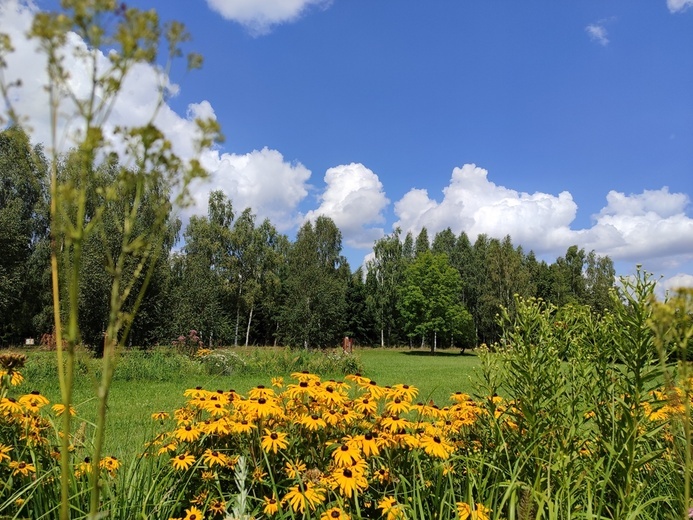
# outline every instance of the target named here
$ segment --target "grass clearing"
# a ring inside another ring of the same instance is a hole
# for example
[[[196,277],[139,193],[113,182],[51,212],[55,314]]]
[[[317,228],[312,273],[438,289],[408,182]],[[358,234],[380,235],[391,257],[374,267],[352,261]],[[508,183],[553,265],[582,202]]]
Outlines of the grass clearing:
[[[235,390],[244,394],[251,388],[261,384],[269,386],[271,377],[281,376],[288,379],[290,371],[274,372],[270,366],[264,373],[239,373],[228,375],[208,375],[199,362],[191,362],[173,352],[162,349],[159,353],[145,355],[139,351],[128,352],[120,357],[109,393],[105,453],[124,459],[138,452],[154,431],[151,414],[160,411],[171,412],[185,404],[184,390],[200,386],[206,389]],[[472,394],[476,388],[473,382],[474,372],[479,366],[479,359],[473,354],[460,355],[458,350],[438,351],[434,356],[426,349],[386,349],[364,348],[355,350],[354,357],[360,361],[362,374],[385,386],[404,382],[419,389],[418,401],[432,400],[441,406],[447,405],[450,394],[460,391]],[[27,374],[27,391],[38,390],[53,403],[60,403],[60,391],[57,379],[55,352],[34,351],[29,353],[30,358]],[[85,423],[88,431],[96,418],[96,363],[85,353],[79,363],[79,375],[76,380],[74,400],[78,413],[76,428]],[[283,348],[266,347],[242,348],[226,349],[245,360],[254,360],[260,363],[285,356],[293,360],[306,354]],[[318,374],[324,379],[343,380],[344,374],[333,372]]]

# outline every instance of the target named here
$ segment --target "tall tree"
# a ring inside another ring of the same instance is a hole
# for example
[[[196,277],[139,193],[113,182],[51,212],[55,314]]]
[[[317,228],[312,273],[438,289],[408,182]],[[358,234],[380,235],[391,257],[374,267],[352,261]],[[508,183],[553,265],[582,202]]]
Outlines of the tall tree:
[[[280,334],[287,344],[306,348],[315,347],[324,347],[339,344],[345,330],[346,318],[345,314],[348,265],[345,258],[341,254],[341,232],[330,218],[320,215],[313,224],[307,221],[300,229],[288,255],[287,272],[283,290],[284,298],[280,316],[281,326]]]
[[[40,147],[32,148],[25,132],[17,126],[0,132],[0,252],[0,343],[17,343],[25,336],[48,331],[35,329],[32,317],[39,314],[44,306],[49,303],[45,297],[51,285],[41,286],[42,274],[48,266],[45,245],[48,239],[47,177],[47,164]]]
[[[468,336],[472,325],[472,318],[460,301],[459,296],[461,292],[461,279],[457,270],[450,265],[446,255],[435,255],[429,251],[421,254],[406,270],[404,282],[401,287],[399,305],[409,337],[428,338],[430,342],[431,353],[435,353],[439,335]]]
[[[426,252],[430,251],[430,243],[427,228],[423,227],[419,233],[416,238],[415,245],[415,258]]]
[[[376,242],[373,249],[373,259],[367,263],[368,275],[371,280],[368,302],[369,308],[375,318],[379,333],[381,346],[385,346],[387,336],[387,343],[391,345],[392,335],[397,323],[399,315],[397,304],[399,293],[399,287],[402,282],[406,265],[400,236],[401,231],[398,227],[393,234],[383,237]]]

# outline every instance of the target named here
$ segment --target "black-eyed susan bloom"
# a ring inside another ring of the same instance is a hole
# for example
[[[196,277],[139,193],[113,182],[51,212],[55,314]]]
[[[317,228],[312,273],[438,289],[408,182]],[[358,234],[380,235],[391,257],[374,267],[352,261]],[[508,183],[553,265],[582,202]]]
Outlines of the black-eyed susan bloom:
[[[264,514],[270,516],[274,515],[279,512],[280,505],[279,501],[274,497],[264,497],[263,500],[264,504],[263,509]]]
[[[298,460],[287,462],[285,464],[284,470],[287,475],[290,479],[297,479],[300,475],[306,471],[307,467],[302,461]]]
[[[334,460],[337,467],[348,467],[352,465],[352,463],[362,458],[356,443],[353,442],[349,443],[345,442],[338,446],[332,453],[332,457]]]
[[[10,397],[3,397],[0,401],[0,410],[6,414],[23,413],[23,408],[21,404],[17,402],[14,398]]]
[[[190,424],[189,424],[177,429],[174,434],[177,439],[186,442],[194,442],[202,435],[202,431],[197,426]]]
[[[270,431],[269,429],[264,429],[265,434],[261,440],[261,446],[267,453],[272,452],[276,454],[279,449],[286,449],[288,445],[286,439],[288,435],[286,433],[274,431]]]
[[[419,440],[421,446],[428,455],[442,459],[448,459],[454,450],[454,445],[450,444],[446,439],[438,435],[423,435]]]
[[[56,404],[51,407],[51,410],[54,412],[56,416],[60,416],[64,413],[66,408],[64,404]],[[70,404],[69,411],[70,415],[75,417],[77,413],[75,408],[71,405]]]
[[[321,515],[320,520],[350,520],[350,516],[342,509],[339,507],[332,507],[326,511]]]
[[[0,463],[1,463],[5,460],[10,460],[11,458],[8,454],[13,448],[12,446],[4,445],[5,444],[0,444]]]
[[[325,500],[325,491],[317,487],[312,482],[308,482],[302,485],[298,485],[291,487],[283,499],[284,502],[288,502],[293,511],[303,513],[304,513],[307,507],[312,511],[321,503]]]
[[[216,499],[211,501],[209,505],[209,511],[215,516],[223,515],[226,511],[226,504],[224,500],[220,499]]]
[[[31,473],[36,473],[36,468],[32,463],[28,463],[23,461],[16,461],[12,460],[14,461],[10,461],[9,466],[12,471],[13,476],[21,475],[26,477]]]
[[[378,504],[378,508],[382,510],[382,515],[388,520],[402,520],[406,518],[402,504],[401,506],[394,497],[384,497]]]
[[[215,450],[207,449],[202,456],[203,461],[207,467],[211,468],[216,465],[225,466],[227,462],[228,458],[225,454]]]
[[[316,431],[322,429],[326,427],[326,423],[324,419],[320,415],[316,414],[306,414],[299,418],[298,422],[307,428],[312,431]]]
[[[187,452],[177,455],[171,459],[171,463],[176,470],[186,470],[192,466],[195,462],[195,457]]]
[[[190,508],[185,510],[185,515],[182,520],[203,520],[204,518],[203,512],[195,506],[191,506]]]
[[[368,487],[368,483],[362,471],[356,467],[352,466],[347,468],[338,468],[333,471],[330,476],[333,483],[332,487],[336,489],[338,488],[341,494],[349,498],[354,494],[366,489]]]
[[[489,513],[492,511],[481,503],[477,503],[475,508],[464,502],[458,502],[456,504],[458,516],[458,520],[489,520]]]

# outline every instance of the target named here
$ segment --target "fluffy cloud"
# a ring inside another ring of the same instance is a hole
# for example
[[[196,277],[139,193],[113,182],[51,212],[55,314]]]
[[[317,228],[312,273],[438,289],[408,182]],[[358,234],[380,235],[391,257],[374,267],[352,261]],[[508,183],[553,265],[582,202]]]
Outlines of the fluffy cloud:
[[[215,151],[211,151],[203,156],[202,165],[211,172],[211,179],[195,189],[195,206],[188,210],[198,214],[206,212],[208,195],[211,190],[222,189],[231,200],[237,214],[247,207],[250,207],[260,220],[268,217],[280,231],[287,231],[296,225],[301,218],[296,209],[298,205],[308,194],[308,182],[312,172],[299,163],[292,163],[285,161],[281,153],[267,148],[244,154],[220,154]]]
[[[644,259],[679,258],[684,261],[693,259],[693,219],[687,216],[685,211],[689,204],[689,197],[682,193],[670,193],[667,187],[657,190],[646,190],[639,194],[626,195],[612,190],[607,196],[607,205],[595,217],[595,223],[592,228],[575,232],[581,240],[594,249],[613,258],[637,262]]]
[[[463,230],[473,237],[482,233],[501,238],[509,233],[515,242],[528,245],[538,252],[544,252],[570,245],[571,232],[569,226],[576,216],[577,206],[568,192],[563,192],[556,196],[538,192],[533,194],[523,193],[497,185],[487,179],[488,171],[473,164],[467,164],[460,168],[454,168],[449,186],[443,190],[445,198],[439,203],[430,198],[425,190],[412,189],[399,201],[395,203],[395,213],[399,219],[394,225],[401,227],[404,232],[416,232],[425,226],[431,235],[449,226],[456,234]]]
[[[307,195],[307,181],[312,173],[302,165],[287,163],[278,151],[265,149],[240,155],[219,153],[216,149],[203,151],[202,163],[210,172],[211,180],[194,186],[195,204],[185,210],[183,216],[186,221],[192,213],[205,214],[209,190],[222,189],[231,199],[238,212],[249,206],[261,218],[269,217],[280,230],[288,230],[302,219],[296,208]],[[130,126],[146,124],[156,114],[154,123],[165,132],[177,154],[186,159],[193,157],[193,143],[197,134],[196,118],[216,118],[214,110],[208,101],[190,104],[185,117],[181,117],[166,103],[159,105],[162,86],[170,96],[178,90],[159,69],[145,64],[138,64],[130,72],[104,126],[108,136],[116,125]],[[35,10],[32,6],[13,0],[5,0],[0,5],[0,24],[10,35],[15,51],[7,57],[6,81],[22,80],[21,88],[13,90],[11,101],[19,113],[25,115],[34,142],[50,143],[50,122],[47,111],[48,101],[45,86],[48,82],[45,57],[36,51],[36,42],[27,39],[25,35],[30,26]],[[90,83],[88,66],[78,58],[75,49],[86,49],[85,43],[71,33],[65,53],[65,68],[70,72],[69,85],[79,96],[87,96]],[[74,127],[75,107],[68,100],[59,107],[61,116],[58,122],[59,150],[64,151],[72,146],[71,134],[81,129]],[[98,66],[103,70],[109,63],[107,57],[98,53]]]
[[[671,291],[678,288],[689,287],[693,287],[693,275],[689,274],[685,274],[679,273],[668,278],[662,282],[663,289]]]
[[[449,226],[455,233],[466,231],[473,240],[480,232],[499,238],[509,234],[514,242],[541,254],[562,255],[570,244],[576,244],[621,262],[649,262],[648,269],[659,268],[670,270],[693,260],[693,219],[685,214],[690,202],[687,195],[680,193],[670,193],[666,187],[659,190],[646,190],[639,194],[627,194],[611,191],[607,196],[607,205],[594,217],[594,226],[586,229],[570,229],[578,208],[568,192],[563,192],[556,196],[538,192],[533,194],[523,193],[497,185],[488,180],[487,171],[472,164],[468,164],[460,168],[455,168],[449,185],[443,190],[444,196],[440,203],[430,198],[425,190],[412,189],[395,206],[395,212],[399,220],[394,225],[417,234],[424,225],[431,235]]]
[[[198,116],[214,117],[214,112],[207,100],[189,106],[187,117],[181,117],[165,103],[161,104],[161,91],[173,96],[178,89],[159,68],[145,64],[136,64],[126,77],[119,96],[111,108],[103,128],[107,136],[113,137],[113,130],[117,125],[128,126],[144,125],[152,120],[159,128],[164,129],[176,152],[183,158],[190,158],[193,154],[193,143],[198,131],[193,119]],[[46,57],[37,51],[37,42],[25,37],[35,13],[34,5],[21,3],[16,0],[5,0],[0,5],[0,24],[10,37],[15,50],[7,56],[7,67],[4,73],[6,81],[12,82],[21,78],[21,86],[10,91],[10,100],[17,112],[26,119],[22,121],[30,131],[34,142],[50,144],[51,127],[48,109],[49,103],[47,91]],[[69,72],[68,87],[78,98],[84,99],[89,95],[92,84],[90,66],[79,54],[87,49],[85,43],[74,33],[69,32],[63,58],[65,70]],[[65,151],[74,145],[74,134],[83,129],[74,122],[80,120],[75,106],[71,100],[64,98],[59,108],[60,116],[57,121],[58,151]],[[96,54],[98,74],[105,72],[110,64],[107,56],[100,52]],[[120,147],[114,139],[116,152]],[[4,111],[4,101],[0,107]]]
[[[674,13],[683,11],[693,6],[693,0],[667,0],[667,6],[670,12]]]
[[[373,242],[383,236],[384,232],[381,227],[371,228],[369,224],[379,224],[384,222],[383,211],[390,201],[386,198],[382,184],[376,174],[361,164],[352,163],[348,165],[340,165],[327,170],[324,179],[327,186],[320,198],[321,204],[317,209],[307,213],[306,220],[313,220],[319,215],[324,215],[332,218],[343,234],[345,242],[353,247],[364,248],[372,246]]]
[[[282,23],[294,21],[311,5],[321,6],[327,6],[331,0],[207,0],[208,6],[226,19],[233,20],[247,27],[252,33],[257,35],[266,33],[275,25]]]

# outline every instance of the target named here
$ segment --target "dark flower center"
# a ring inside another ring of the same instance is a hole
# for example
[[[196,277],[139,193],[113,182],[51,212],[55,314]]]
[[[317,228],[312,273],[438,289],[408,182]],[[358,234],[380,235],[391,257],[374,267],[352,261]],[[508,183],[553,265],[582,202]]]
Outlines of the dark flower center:
[[[340,512],[336,510],[333,510],[331,513],[331,517],[334,518],[338,518],[340,516]]]
[[[353,474],[351,470],[347,468],[345,468],[343,472],[343,475],[348,478],[352,478]]]
[[[272,440],[276,440],[278,437],[279,436],[275,433],[272,433],[270,436],[270,437]]]

